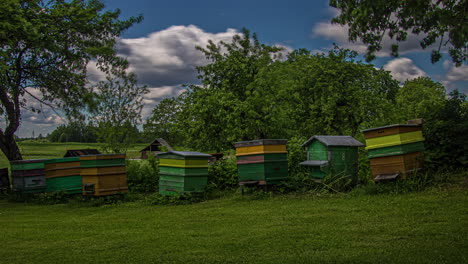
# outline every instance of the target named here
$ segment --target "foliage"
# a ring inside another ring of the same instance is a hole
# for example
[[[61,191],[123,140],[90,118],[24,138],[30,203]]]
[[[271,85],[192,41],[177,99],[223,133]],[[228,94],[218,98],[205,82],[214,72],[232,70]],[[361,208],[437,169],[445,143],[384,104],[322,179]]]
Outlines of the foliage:
[[[180,110],[181,106],[181,101],[177,98],[167,98],[158,103],[152,111],[151,115],[146,121],[143,127],[144,134],[147,141],[151,141],[157,138],[162,138],[166,140],[170,144],[178,144],[181,140],[181,133],[177,129],[177,115]]]
[[[438,48],[432,51],[431,60],[434,64],[441,59],[441,47],[447,47],[454,63],[459,67],[467,58],[468,45],[466,23],[466,1],[412,1],[398,0],[394,1],[356,0],[330,0],[330,6],[337,8],[342,12],[331,22],[349,26],[348,35],[350,41],[362,40],[368,47],[366,57],[368,61],[375,59],[375,53],[382,49],[382,40],[386,34],[393,42],[391,50],[393,56],[398,56],[399,47],[397,43],[406,41],[409,34],[421,35],[423,37],[420,43],[422,50],[434,44],[438,44]]]
[[[249,86],[262,68],[272,63],[274,55],[281,49],[261,44],[258,40],[256,34],[250,35],[249,30],[243,29],[242,34],[234,36],[231,43],[220,42],[218,45],[210,41],[206,48],[196,47],[212,62],[207,65],[197,67],[202,86],[193,85],[189,86],[189,91],[181,97],[184,103],[178,116],[178,125],[181,131],[185,132],[186,141],[191,147],[202,150],[220,150],[231,147],[232,142],[239,140],[244,140],[264,137],[261,131],[257,131],[247,123],[249,111],[253,111],[258,104],[252,105],[248,98],[252,94],[253,87]]]
[[[98,138],[98,142],[105,143],[103,147],[106,151],[117,153],[126,152],[129,144],[134,143],[138,136],[139,132],[136,126],[141,122],[141,113],[143,106],[143,96],[150,91],[144,86],[138,86],[136,76],[131,73],[118,76],[107,77],[107,80],[99,82],[95,87],[97,99],[97,104],[92,109],[91,119],[97,127],[96,133]]]
[[[128,187],[131,192],[142,192],[146,193],[158,191],[159,173],[159,161],[150,154],[147,160],[127,160],[127,181]]]
[[[304,173],[304,167],[298,164],[304,161],[307,160],[307,151],[301,146],[306,140],[306,138],[298,137],[294,137],[287,141],[288,161],[288,175],[291,176],[297,174]]]
[[[96,142],[96,137],[95,130],[96,128],[92,126],[81,121],[72,121],[67,124],[58,126],[51,134],[46,137],[51,142],[73,142],[92,143]]]
[[[407,80],[404,84],[398,91],[396,98],[397,108],[400,115],[400,121],[404,122],[407,120],[419,118],[427,119],[432,113],[437,112],[442,107],[446,100],[445,88],[439,83],[434,81],[427,77],[421,77],[411,80]]]
[[[238,174],[236,161],[236,157],[233,155],[226,155],[221,159],[216,161],[210,164],[208,168],[208,183],[207,187],[208,191],[213,190],[221,190],[230,189],[234,188],[238,186]]]
[[[104,11],[104,4],[98,0],[74,0],[70,1],[56,0],[45,1],[39,0],[2,0],[0,31],[0,115],[5,118],[6,130],[0,129],[0,148],[9,160],[17,160],[23,158],[14,140],[14,135],[20,124],[22,108],[26,108],[38,113],[43,105],[64,109],[67,114],[72,116],[80,114],[80,110],[92,100],[92,87],[86,86],[86,76],[87,68],[91,63],[96,65],[98,69],[106,73],[122,73],[128,64],[125,59],[117,56],[114,47],[117,39],[123,32],[134,24],[141,21],[143,17],[131,17],[127,20],[119,20],[120,11]]]
[[[466,95],[462,94],[456,90],[450,94],[450,97],[439,110],[434,112],[429,115],[423,128],[425,139],[426,157],[428,161],[428,166],[433,168],[456,167],[466,167],[468,164],[468,156],[465,154],[468,153],[468,104]]]

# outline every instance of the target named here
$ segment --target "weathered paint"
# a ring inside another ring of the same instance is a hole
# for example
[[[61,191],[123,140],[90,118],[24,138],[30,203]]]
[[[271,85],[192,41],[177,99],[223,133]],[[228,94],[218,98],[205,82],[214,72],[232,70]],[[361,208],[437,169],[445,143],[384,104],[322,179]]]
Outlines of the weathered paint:
[[[128,190],[127,183],[127,176],[125,172],[121,174],[97,175],[90,175],[82,176],[83,195],[99,196],[110,195],[129,191]]]
[[[179,192],[203,192],[207,184],[207,179],[206,175],[204,176],[181,176],[167,175],[161,174],[159,181],[159,186],[165,189],[176,190]]]
[[[287,155],[287,153],[271,153],[269,154],[249,155],[242,156],[238,156],[237,159],[237,163],[238,165],[247,164],[257,163],[270,162],[277,162],[286,161],[288,160]]]
[[[420,125],[400,124],[398,125],[394,125],[388,126],[369,129],[364,130],[362,131],[365,139],[369,139],[372,138],[385,136],[398,134],[411,132],[420,131],[423,129]]]
[[[288,161],[273,162],[269,162],[249,164],[239,165],[238,168],[238,174],[239,182],[252,181],[266,181],[267,184],[276,184],[287,179],[288,175]]]
[[[26,160],[14,161],[10,162],[11,169],[12,171],[19,170],[25,170],[40,169],[44,169],[44,161],[45,163],[46,159],[36,159],[34,160]]]
[[[400,174],[400,179],[405,179],[409,173],[419,170],[423,167],[423,156],[421,152],[416,152],[400,155],[382,157],[370,159],[372,173],[373,177],[384,174]]]
[[[160,158],[159,161],[159,165],[162,166],[176,167],[189,168],[207,168],[208,166],[208,161],[205,157],[205,159],[174,159]]]
[[[13,190],[18,191],[24,193],[36,193],[45,191],[46,183],[44,165],[45,159],[37,159],[35,160],[28,160],[14,161],[10,162],[11,166],[12,174],[12,180]]]
[[[373,149],[393,146],[397,145],[408,144],[417,142],[422,141],[424,141],[423,134],[422,136],[422,131],[413,131],[415,132],[410,132],[406,133],[391,135],[379,137],[374,138],[366,139],[366,145],[367,145],[366,149]]]
[[[368,150],[368,157],[371,158],[375,158],[389,156],[406,154],[408,153],[424,151],[424,141],[421,141],[417,142],[408,144],[398,145],[388,147],[372,149]]]
[[[46,178],[46,192],[63,192],[71,194],[80,193],[82,193],[82,178],[79,174],[75,176],[58,177],[50,178]]]
[[[315,140],[309,145],[308,149],[307,158],[309,160],[327,160],[329,159],[328,155],[329,155],[327,147],[324,144],[317,140]]]
[[[99,159],[97,160],[82,160],[81,159],[80,164],[82,168],[97,167],[107,167],[122,166],[126,166],[125,159]]]
[[[45,175],[46,179],[51,178],[60,177],[73,176],[80,175],[80,171],[81,171],[80,167],[73,167],[71,168],[66,168],[47,170],[45,171]]]
[[[251,155],[259,154],[276,153],[287,153],[286,145],[257,145],[259,146],[241,147],[236,149],[236,156]]]
[[[208,169],[206,168],[183,168],[175,167],[161,166],[159,168],[160,170],[160,174],[175,175],[185,175],[189,176],[202,175],[207,175],[208,173]]]
[[[127,155],[123,154],[99,154],[97,155],[90,155],[80,156],[80,161],[91,160],[96,160],[113,159],[125,159]]]
[[[104,175],[121,174],[126,173],[126,167],[124,166],[116,166],[114,167],[93,167],[81,168],[81,175],[85,176],[92,175]]]

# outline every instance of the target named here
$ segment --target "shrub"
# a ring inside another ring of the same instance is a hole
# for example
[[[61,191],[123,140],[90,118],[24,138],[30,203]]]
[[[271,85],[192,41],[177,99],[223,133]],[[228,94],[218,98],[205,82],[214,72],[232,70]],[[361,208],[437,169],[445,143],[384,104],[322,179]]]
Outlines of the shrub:
[[[147,160],[127,160],[127,171],[128,187],[131,192],[143,192],[147,193],[150,192],[154,192],[158,190],[159,174],[159,161],[154,157],[150,155]]]
[[[208,170],[208,185],[207,189],[210,190],[215,190],[213,189],[222,190],[231,189],[237,187],[238,181],[238,174],[237,170],[236,157],[231,153],[226,152],[227,154],[221,159],[209,165]]]

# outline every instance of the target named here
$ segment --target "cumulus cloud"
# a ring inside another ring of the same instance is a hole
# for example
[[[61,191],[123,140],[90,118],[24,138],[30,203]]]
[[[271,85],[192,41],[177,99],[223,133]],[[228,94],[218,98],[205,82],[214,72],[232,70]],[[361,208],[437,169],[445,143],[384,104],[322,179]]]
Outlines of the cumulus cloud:
[[[443,62],[444,69],[448,71],[440,78],[442,84],[446,87],[449,92],[457,88],[458,87],[461,93],[468,93],[468,65],[464,64],[458,67],[456,67],[451,61],[447,60]],[[461,83],[462,85],[456,85]]]
[[[414,79],[420,77],[427,76],[425,72],[415,65],[411,59],[407,58],[398,58],[390,61],[382,67],[390,72],[394,78],[402,83],[408,80]]]

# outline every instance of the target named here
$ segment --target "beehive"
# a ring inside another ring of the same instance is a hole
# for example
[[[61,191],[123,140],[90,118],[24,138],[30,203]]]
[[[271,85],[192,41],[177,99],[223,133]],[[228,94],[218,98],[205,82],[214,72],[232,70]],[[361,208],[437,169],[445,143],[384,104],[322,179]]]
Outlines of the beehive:
[[[101,154],[97,155],[91,155],[79,156],[82,181],[82,191],[83,195],[98,196],[110,195],[128,191],[126,167],[125,162],[125,154]]]
[[[273,184],[277,184],[287,179],[288,175],[288,162],[286,144],[288,140],[280,139],[260,139],[258,140],[235,142],[239,184],[242,185],[252,183],[262,185]]]
[[[44,192],[46,187],[46,183],[44,165],[45,159],[37,159],[33,160],[26,160],[12,161],[10,162],[12,174],[12,180],[13,190],[23,193],[35,193]]]
[[[398,178],[405,179],[414,172],[422,168],[423,164],[424,139],[421,125],[417,124],[398,124],[393,125],[363,130],[364,137],[366,141],[373,179],[376,181],[388,180]]]
[[[59,191],[71,194],[76,193],[82,193],[82,178],[80,175],[80,164],[79,157],[70,157],[68,158],[64,158],[52,159],[45,161],[46,192],[59,192]]]
[[[198,152],[171,151],[163,153],[159,153],[158,156],[160,162],[159,183],[159,193],[163,195],[172,195],[196,192],[203,192],[207,184],[208,178],[208,160],[211,156],[210,155]]]
[[[307,156],[308,160],[299,164],[308,167],[310,177],[320,181],[328,175],[333,177],[350,178],[355,183],[357,182],[358,160],[358,148],[365,145],[350,136],[313,136],[301,146],[307,148]]]

